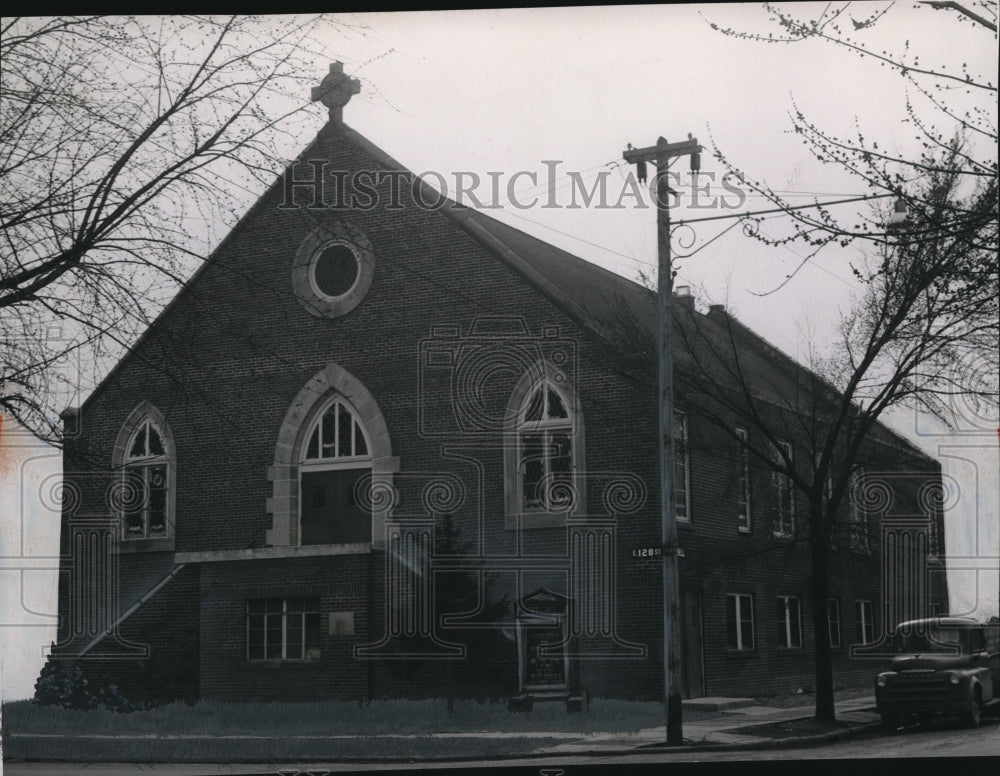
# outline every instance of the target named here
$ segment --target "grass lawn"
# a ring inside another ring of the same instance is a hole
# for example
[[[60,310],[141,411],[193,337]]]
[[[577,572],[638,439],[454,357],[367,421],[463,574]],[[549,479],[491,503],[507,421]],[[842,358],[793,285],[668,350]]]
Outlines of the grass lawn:
[[[761,697],[757,699],[759,704],[778,708],[815,707],[815,695],[810,692],[802,694],[786,694],[778,696]],[[834,694],[836,702],[874,696],[874,687],[867,684],[863,686],[836,690]]]
[[[20,701],[3,704],[4,753],[10,759],[173,761],[285,760],[295,758],[450,757],[486,757],[525,753],[567,738],[598,732],[632,731],[664,725],[663,704],[595,699],[586,713],[569,714],[562,703],[539,703],[531,713],[510,713],[503,702],[456,701],[454,713],[448,713],[445,700],[388,700],[361,704],[354,702],[277,703],[228,703],[205,701],[192,705],[175,703],[122,715],[101,709],[78,711]],[[453,737],[444,734],[481,733],[485,736]]]
[[[735,734],[757,736],[764,738],[778,739],[825,734],[848,728],[855,727],[856,723],[843,721],[825,722],[819,722],[812,718],[797,719],[731,729],[726,732]]]
[[[663,724],[663,704],[655,702],[635,702],[595,699],[586,713],[568,713],[563,703],[537,703],[531,713],[511,713],[503,702],[455,701],[455,713],[449,713],[445,700],[389,700],[366,703],[338,701],[292,703],[268,702],[229,703],[205,700],[192,705],[180,702],[122,715],[102,709],[79,711],[39,705],[27,700],[3,704],[3,727],[11,732],[96,734],[123,733],[169,735],[315,735],[320,736],[361,735],[416,735],[451,732],[514,731],[594,732],[636,730]]]

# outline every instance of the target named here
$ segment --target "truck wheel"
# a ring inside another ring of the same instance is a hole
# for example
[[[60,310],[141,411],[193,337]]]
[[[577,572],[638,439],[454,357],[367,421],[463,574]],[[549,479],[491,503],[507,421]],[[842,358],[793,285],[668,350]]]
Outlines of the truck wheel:
[[[971,728],[978,728],[980,724],[981,714],[979,701],[978,697],[973,697],[964,716],[964,720],[967,726]]]
[[[884,732],[892,734],[898,730],[900,722],[898,715],[890,714],[881,714],[881,726]]]

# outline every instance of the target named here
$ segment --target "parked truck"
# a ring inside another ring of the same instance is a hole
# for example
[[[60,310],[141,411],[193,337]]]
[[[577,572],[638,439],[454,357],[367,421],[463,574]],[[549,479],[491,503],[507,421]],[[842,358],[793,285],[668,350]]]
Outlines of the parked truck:
[[[971,727],[979,726],[981,713],[1000,710],[1000,622],[996,618],[986,623],[964,617],[941,617],[908,621],[897,626],[892,637],[894,655],[888,670],[878,674],[875,684],[877,706],[884,730],[894,731],[906,720],[926,720],[943,715],[958,715]]]

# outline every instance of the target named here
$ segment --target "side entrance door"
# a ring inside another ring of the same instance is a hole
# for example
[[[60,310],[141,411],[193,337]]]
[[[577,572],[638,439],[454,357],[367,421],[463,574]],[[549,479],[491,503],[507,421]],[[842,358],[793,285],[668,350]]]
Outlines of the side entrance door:
[[[683,664],[683,679],[682,694],[683,698],[691,698],[704,697],[705,693],[703,658],[701,592],[683,592],[681,603],[681,625]]]

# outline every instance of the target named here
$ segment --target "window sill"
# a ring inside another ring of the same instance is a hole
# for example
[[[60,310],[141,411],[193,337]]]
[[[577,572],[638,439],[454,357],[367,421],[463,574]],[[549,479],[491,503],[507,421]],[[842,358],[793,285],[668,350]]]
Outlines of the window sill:
[[[748,536],[752,536],[752,529],[746,528],[737,528],[738,534]]]
[[[274,546],[240,550],[200,551],[175,553],[175,563],[218,562],[240,560],[252,560],[282,558],[369,554],[371,550],[371,543],[351,543],[345,544],[311,545],[300,546],[290,545]]]
[[[739,659],[748,658],[756,658],[757,654],[756,649],[737,649],[727,648],[726,655],[727,653],[727,658],[735,658]]]
[[[568,512],[559,512],[530,511],[517,514],[507,514],[505,520],[504,527],[509,530],[516,529],[526,529],[556,527],[564,527],[570,515]]]
[[[171,551],[175,550],[175,541],[174,537],[155,537],[157,538],[134,539],[121,539],[118,543],[118,554],[124,554]]]
[[[320,666],[321,658],[310,658],[308,659],[270,660],[249,660],[245,661],[245,666],[249,669],[254,669],[258,668],[268,670],[275,670],[295,668],[314,667]]]
[[[779,656],[794,656],[798,655],[800,656],[804,654],[804,648],[801,646],[778,646],[778,652]]]

